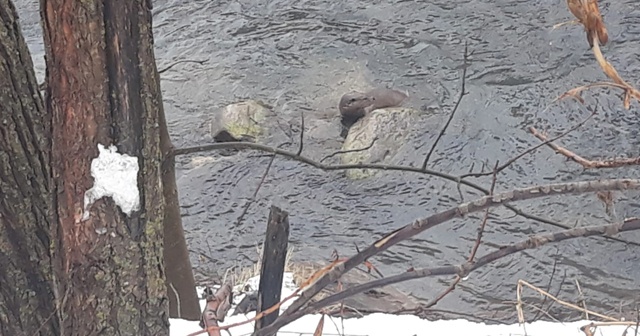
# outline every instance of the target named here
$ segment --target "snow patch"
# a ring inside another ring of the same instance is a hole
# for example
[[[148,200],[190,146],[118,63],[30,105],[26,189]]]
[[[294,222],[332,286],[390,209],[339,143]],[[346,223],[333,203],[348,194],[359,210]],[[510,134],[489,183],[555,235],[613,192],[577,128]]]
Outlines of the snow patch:
[[[290,295],[298,288],[294,282],[293,277],[293,273],[289,272],[284,272],[283,277],[283,283],[281,291],[283,299],[286,296]],[[260,276],[255,276],[250,278],[243,284],[235,285],[234,289],[235,292],[239,292],[244,291],[245,288],[248,291],[257,291],[259,288]]]
[[[139,169],[137,157],[117,153],[117,147],[113,145],[106,148],[102,144],[98,144],[99,156],[91,161],[91,174],[94,179],[94,183],[93,187],[85,192],[84,199],[84,211],[82,220],[88,220],[90,213],[89,209],[94,202],[106,196],[111,197],[117,205],[125,214],[130,216],[133,211],[139,210],[140,206],[140,194],[137,182],[137,177]]]
[[[593,322],[585,320],[567,323],[539,321],[522,325],[518,324],[487,324],[468,321],[463,319],[428,321],[412,315],[397,315],[377,313],[358,318],[346,319],[342,321],[338,318],[325,318],[323,335],[370,336],[521,336],[585,336],[580,328]],[[313,335],[321,316],[317,314],[304,316],[281,329],[278,335],[283,336]],[[198,321],[191,321],[170,318],[170,336],[183,336],[202,330]],[[635,324],[630,328],[624,325],[598,326],[597,336],[618,336],[635,333]],[[246,316],[242,314],[231,316],[236,304],[242,299],[242,295],[234,297],[234,304],[221,326],[245,321],[255,316],[255,312],[250,312]],[[282,298],[291,294],[295,288],[291,273],[285,273],[282,292]],[[235,327],[230,330],[232,335],[251,335],[254,330],[254,322]],[[238,289],[246,287],[256,290],[259,283],[259,277],[254,277],[237,287]],[[201,298],[200,302],[201,310],[205,308],[207,302]],[[282,312],[293,300],[280,307]],[[196,287],[197,292],[201,293],[204,288]],[[220,334],[228,335],[226,332]]]

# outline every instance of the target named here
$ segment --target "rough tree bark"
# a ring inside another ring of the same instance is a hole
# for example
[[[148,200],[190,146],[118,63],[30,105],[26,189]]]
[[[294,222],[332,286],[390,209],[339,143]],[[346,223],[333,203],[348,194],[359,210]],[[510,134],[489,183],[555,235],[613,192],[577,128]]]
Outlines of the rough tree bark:
[[[110,2],[40,1],[47,48],[48,84],[46,109],[37,86],[31,58],[21,33],[16,12],[10,0],[0,0],[0,159],[0,335],[60,335],[98,332],[133,334],[167,334],[165,285],[180,293],[180,304],[172,297],[172,316],[178,316],[178,306],[183,318],[198,319],[200,314],[179,213],[171,144],[165,122],[152,46],[150,3],[142,0]],[[90,208],[89,220],[84,221],[84,192],[94,183],[89,171],[90,163],[97,153],[97,145],[117,144],[119,151],[139,158],[138,188],[142,191],[142,209],[127,218],[110,199],[100,200]],[[162,245],[164,231],[171,258],[163,259],[169,268],[167,283],[163,282]]]
[[[57,335],[59,330],[58,320],[55,316],[55,301],[51,285],[52,277],[50,246],[51,211],[53,207],[51,183],[50,160],[50,119],[45,110],[37,85],[30,54],[20,31],[15,9],[9,0],[0,0],[0,335]]]
[[[168,335],[167,296],[162,253],[165,205],[162,178],[163,151],[161,145],[162,106],[159,81],[153,53],[150,1],[138,0],[100,1],[40,0],[47,57],[47,108],[52,113],[53,145],[52,163],[57,199],[57,230],[54,234],[53,249],[60,263],[56,268],[56,289],[59,296],[63,334],[78,335],[98,334]],[[94,183],[89,169],[92,159],[98,155],[98,145],[116,145],[118,152],[138,158],[138,188],[140,192],[140,209],[126,216],[110,197],[101,198],[85,210],[85,193]]]
[[[162,254],[164,200],[160,182],[162,157],[159,146],[158,114],[162,107],[158,77],[154,62],[148,3],[144,1],[107,1],[41,0],[41,6],[46,52],[47,73],[46,105],[53,118],[52,165],[57,197],[57,229],[54,233],[53,248],[58,262],[55,273],[63,335],[127,334],[146,335],[168,335],[167,302]],[[140,209],[126,216],[110,197],[103,197],[85,209],[84,198],[94,181],[89,168],[92,160],[98,156],[98,144],[105,146],[116,145],[119,152],[138,158],[138,189],[140,193]],[[88,219],[84,220],[85,210],[89,212]]]

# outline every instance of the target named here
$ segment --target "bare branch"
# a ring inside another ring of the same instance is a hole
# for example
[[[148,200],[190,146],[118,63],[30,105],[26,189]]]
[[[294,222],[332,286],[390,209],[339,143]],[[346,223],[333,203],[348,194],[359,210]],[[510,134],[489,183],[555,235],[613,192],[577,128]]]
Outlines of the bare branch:
[[[158,74],[161,74],[169,70],[175,66],[182,63],[197,63],[202,65],[208,61],[209,60],[190,60],[186,59],[188,60],[182,60],[176,61],[173,63],[172,63],[166,67],[158,71]]]
[[[504,164],[497,168],[498,173],[505,169],[519,159],[545,145],[547,145],[565,136],[581,127],[596,114],[597,110],[598,109],[594,109],[592,113],[586,118],[572,127],[566,131],[555,137],[547,140],[541,143],[530,148],[509,160]],[[460,178],[463,179],[467,177],[476,177],[487,176],[492,174],[492,172],[488,172],[484,173],[469,173],[461,176]]]
[[[484,215],[483,219],[477,231],[477,235],[475,243],[467,260],[467,261],[472,262],[475,258],[478,249],[481,244],[484,231],[490,213],[490,209],[486,209]],[[435,305],[440,301],[447,295],[453,291],[462,278],[460,275],[456,275],[454,281],[450,284],[448,288],[435,298],[429,302],[425,304],[425,308],[429,308]],[[497,178],[497,170],[499,162],[496,161],[493,171],[492,184],[490,188],[490,194],[488,195],[493,195]]]
[[[503,205],[509,202],[561,195],[572,194],[577,194],[607,190],[619,190],[640,189],[640,180],[634,179],[613,179],[611,180],[599,180],[579,182],[552,184],[514,190],[490,196],[486,196],[475,201],[461,204],[455,207],[415,221],[391,232],[375,242],[366,249],[343,262],[336,265],[311,285],[305,289],[299,299],[294,302],[273,325],[276,329],[270,329],[270,325],[262,335],[268,334],[287,323],[281,323],[287,316],[292,315],[297,311],[327,285],[334,282],[344,274],[372,256],[384,251],[398,243],[408,239],[426,230],[453,219],[464,217],[471,213],[494,207]],[[454,271],[445,273],[438,273],[438,275],[447,274],[465,274],[466,270],[452,266]],[[598,234],[587,230],[584,236],[588,236]],[[404,273],[409,275],[422,274],[416,271]],[[510,248],[504,248],[497,252],[509,252]],[[475,265],[483,263],[480,259],[475,263],[466,263]],[[381,280],[388,281],[397,277],[389,277]],[[540,245],[543,241],[531,241]],[[585,227],[571,230],[586,230]],[[632,223],[640,225],[640,221]],[[399,281],[413,279],[411,277]]]
[[[278,155],[303,163],[324,171],[334,171],[354,169],[375,169],[389,171],[396,171],[411,172],[430,175],[454,182],[459,185],[464,185],[488,195],[489,190],[477,184],[446,173],[428,169],[423,169],[416,167],[398,165],[372,164],[367,163],[336,165],[329,165],[318,162],[303,156],[299,156],[292,152],[260,144],[248,142],[225,142],[185,148],[176,149],[168,155],[184,155],[199,152],[224,149],[251,149]],[[564,229],[567,229],[571,227],[555,221],[521,211],[517,207],[508,204],[503,205],[519,216],[532,220]],[[615,237],[605,237],[608,239],[640,247],[640,243],[629,241]]]
[[[486,208],[484,216],[477,233],[476,241],[468,259],[469,262],[472,262],[475,258],[478,249],[481,243],[485,227],[489,216],[490,210]],[[495,186],[497,179],[498,167],[499,161],[496,161],[493,171],[492,182],[490,189],[490,196],[494,194]]]
[[[223,322],[228,311],[231,306],[232,296],[232,289],[230,284],[226,283],[214,293],[212,291],[208,293],[206,298],[207,304],[201,317],[200,326],[208,331],[208,336],[220,336],[219,329],[213,328],[218,326],[218,321]]]
[[[257,195],[263,184],[268,173],[269,172],[272,165],[276,156],[276,154],[272,155],[270,160],[266,168],[256,189],[255,190],[251,199],[247,204],[243,210],[243,211],[237,220],[236,225],[240,225],[244,217],[248,211],[251,205],[255,202]]]
[[[464,54],[463,63],[464,61],[463,68],[461,79],[461,90],[457,100],[453,108],[445,125],[440,132],[427,155],[422,165],[422,169],[425,170],[427,166],[428,162],[436,147],[438,143],[445,133],[455,114],[463,98],[467,93],[465,92],[466,80],[466,75],[467,71],[469,54],[468,53],[468,45],[466,40],[465,42]]]
[[[553,304],[553,301],[550,305],[546,311],[542,309],[547,301],[547,297],[545,295],[542,302],[540,305],[540,309],[536,315],[534,316],[533,321],[537,321],[540,317],[543,314],[548,316],[547,310],[551,310],[550,309]],[[557,259],[554,259],[554,262],[552,268],[551,274],[548,281],[546,291],[549,292],[551,291],[551,287],[553,279],[554,279],[557,268]]]
[[[323,164],[303,156],[296,155],[296,153],[276,148],[261,144],[249,142],[225,142],[185,148],[175,149],[170,155],[183,155],[205,151],[225,149],[251,149],[283,156],[325,171],[335,171],[353,169],[375,169],[391,171],[397,171],[412,172],[431,175],[438,177],[457,183],[459,182],[464,185],[488,194],[488,190],[472,182],[466,181],[459,181],[458,177],[452,175],[429,169],[423,170],[417,167],[396,165],[374,164],[363,163],[357,164],[331,165]]]
[[[558,153],[563,155],[581,165],[586,169],[597,168],[616,168],[631,165],[640,165],[640,157],[632,158],[619,158],[597,161],[589,160],[582,157],[565,148],[553,143],[548,142],[546,136],[531,126],[529,129],[533,135],[543,141]]]
[[[575,279],[576,286],[578,290],[579,296],[579,300],[583,307],[585,315],[585,319],[588,320],[590,320],[589,311],[587,308],[586,304],[586,300],[579,283],[578,279]]]
[[[301,126],[299,144],[299,148],[296,154],[298,156],[300,156],[302,154],[304,142],[304,141],[305,121],[303,112],[301,112]]]
[[[597,226],[581,227],[554,233],[541,234],[515,244],[497,250],[483,256],[475,262],[469,262],[456,266],[447,266],[432,268],[418,269],[355,286],[311,304],[303,309],[286,312],[271,325],[253,335],[261,336],[277,330],[283,326],[305,315],[342,300],[347,297],[375,288],[382,287],[409,280],[433,276],[450,275],[454,274],[463,275],[468,273],[506,256],[528,249],[536,248],[545,244],[581,237],[610,234],[612,232],[620,232],[636,230],[640,230],[640,218],[630,218],[621,223]],[[334,274],[347,263],[336,266],[329,276]],[[297,306],[299,299],[293,303],[291,307]],[[307,293],[303,293],[302,297],[307,297]],[[320,282],[321,278],[316,284]]]
[[[378,137],[375,137],[369,145],[363,148],[352,149],[348,150],[340,150],[326,156],[319,161],[322,162],[328,159],[337,155],[342,154],[358,152],[367,150],[371,148],[375,143],[378,139]]]
[[[583,310],[583,308],[568,302],[563,301],[539,288],[530,284],[523,280],[518,280],[518,291],[522,292],[522,286],[525,286],[545,296],[547,296],[552,300],[560,304],[574,309],[580,311],[584,311],[585,313],[589,313],[600,318],[611,321],[617,321],[617,319],[611,317],[606,315],[600,314],[596,312]],[[522,311],[518,314],[520,315],[519,320],[522,321],[524,320],[523,312]],[[630,220],[634,220],[638,221],[638,217]],[[611,224],[614,225],[620,225],[618,224]]]

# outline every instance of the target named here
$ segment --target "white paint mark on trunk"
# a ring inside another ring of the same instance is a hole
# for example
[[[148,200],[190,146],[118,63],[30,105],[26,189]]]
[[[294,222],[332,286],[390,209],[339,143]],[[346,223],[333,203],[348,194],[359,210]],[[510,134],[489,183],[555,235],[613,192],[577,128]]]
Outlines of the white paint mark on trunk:
[[[130,216],[133,211],[139,210],[140,206],[140,193],[138,188],[137,179],[139,168],[137,158],[124,154],[117,153],[117,149],[113,144],[107,148],[98,143],[99,155],[91,162],[91,174],[94,179],[94,183],[93,187],[85,192],[84,199],[84,211],[82,220],[88,220],[90,213],[89,209],[94,202],[105,196],[111,197],[124,213]]]

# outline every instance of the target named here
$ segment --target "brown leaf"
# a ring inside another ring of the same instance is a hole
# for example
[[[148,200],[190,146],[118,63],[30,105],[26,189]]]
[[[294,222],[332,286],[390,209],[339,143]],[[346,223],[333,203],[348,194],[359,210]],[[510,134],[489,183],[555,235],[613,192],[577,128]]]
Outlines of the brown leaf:
[[[589,45],[593,48],[593,41],[596,36],[601,45],[605,45],[608,41],[608,34],[598,7],[597,0],[567,0],[568,7],[571,12],[585,28]]]
[[[605,45],[608,41],[608,33],[603,21],[601,14],[598,7],[597,0],[583,0],[583,2],[587,2],[588,4],[587,18],[585,24],[585,28],[587,31],[587,35],[591,46],[593,39],[594,35],[592,34],[597,34],[597,37],[601,45]]]

